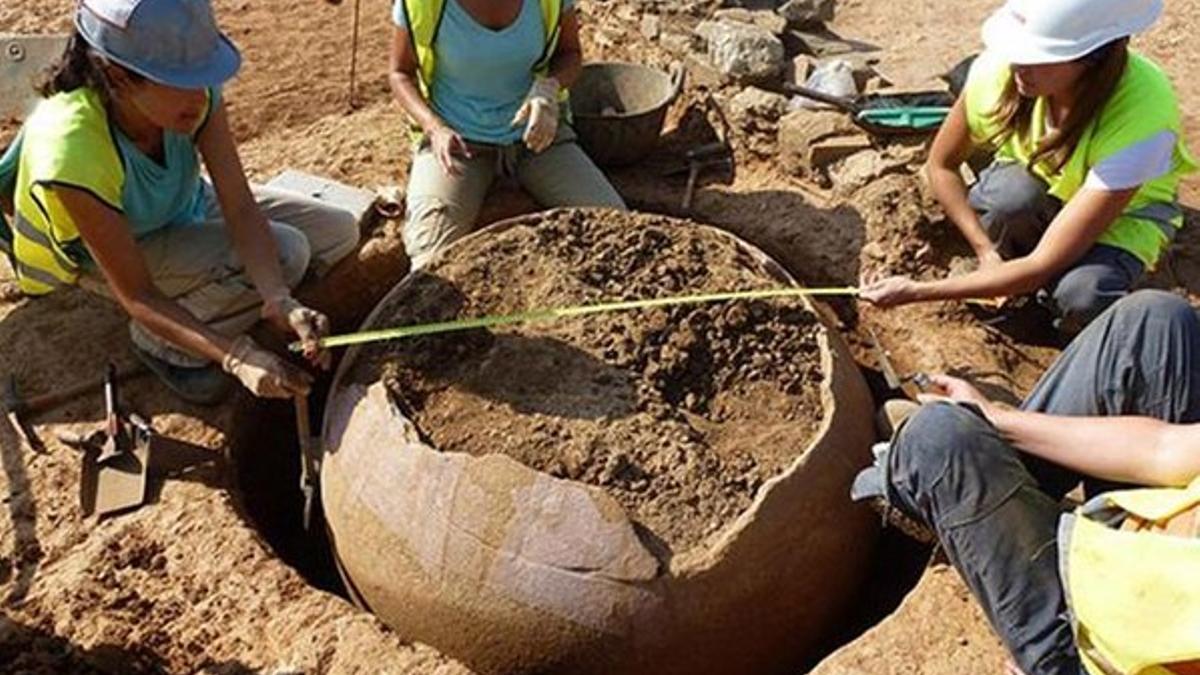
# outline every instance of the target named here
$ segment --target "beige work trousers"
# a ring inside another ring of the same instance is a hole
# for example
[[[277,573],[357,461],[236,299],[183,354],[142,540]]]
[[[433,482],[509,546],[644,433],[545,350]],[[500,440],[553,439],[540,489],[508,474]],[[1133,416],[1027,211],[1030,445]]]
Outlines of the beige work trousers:
[[[489,189],[497,178],[512,178],[544,208],[575,206],[605,207],[624,210],[627,206],[606,177],[576,142],[575,132],[566,123],[560,124],[558,134],[552,146],[539,154],[532,153],[521,144],[509,146],[472,146],[474,156],[469,159],[459,158],[462,175],[446,176],[426,140],[416,145],[408,186],[406,222],[403,231],[404,243],[414,271],[422,268],[438,253],[454,241],[470,233]]]
[[[245,331],[259,319],[262,300],[233,247],[220,206],[211,187],[206,187],[207,210],[205,221],[189,225],[167,227],[137,241],[150,275],[159,290],[216,331],[232,336]],[[359,238],[358,222],[352,213],[298,193],[260,186],[252,188],[259,207],[267,218],[278,249],[283,279],[290,288],[295,288],[310,268],[319,276],[355,249]],[[130,322],[130,331],[134,344],[155,357],[180,367],[200,367],[208,362],[165,341],[135,322]],[[111,299],[111,294],[100,270],[91,263],[80,278],[80,286]]]

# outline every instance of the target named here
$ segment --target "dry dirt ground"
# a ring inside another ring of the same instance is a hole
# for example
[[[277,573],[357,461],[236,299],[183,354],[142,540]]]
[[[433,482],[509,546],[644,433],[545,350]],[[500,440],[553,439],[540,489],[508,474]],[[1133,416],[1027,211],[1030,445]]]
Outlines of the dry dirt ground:
[[[0,436],[3,464],[0,488],[0,670],[58,672],[465,672],[462,667],[422,645],[407,645],[336,596],[315,589],[276,556],[247,518],[273,523],[291,517],[235,489],[248,480],[229,458],[235,420],[248,418],[244,404],[203,411],[180,404],[155,382],[145,378],[125,388],[130,406],[151,417],[162,432],[198,447],[180,457],[152,507],[102,523],[80,517],[77,505],[78,455],[53,439],[60,431],[96,429],[103,412],[97,395],[31,419],[47,452],[23,451],[11,435]],[[403,183],[409,159],[403,119],[387,98],[385,69],[390,1],[363,0],[357,109],[347,99],[352,3],[335,8],[317,0],[215,0],[220,20],[246,53],[244,72],[226,93],[245,161],[252,176],[263,180],[289,166],[368,188]],[[693,218],[727,228],[766,249],[800,279],[813,284],[856,282],[863,273],[893,270],[944,275],[959,246],[911,173],[920,149],[882,148],[862,157],[869,167],[837,166],[832,189],[795,178],[761,149],[763,140],[738,131],[738,178],[702,185]],[[986,325],[977,311],[949,303],[881,312],[833,303],[862,364],[873,367],[865,329],[875,328],[901,372],[949,370],[981,379],[998,395],[1020,397],[1052,359],[1057,348],[1026,325]],[[1004,657],[953,571],[934,566],[892,617],[833,655],[817,669],[823,673],[997,673]],[[19,298],[8,280],[0,279],[0,374],[14,374],[27,394],[40,394],[99,374],[105,359],[130,363],[124,323],[115,309],[75,291],[33,301]],[[999,0],[885,2],[850,0],[841,4],[833,30],[881,48],[879,69],[896,84],[920,88],[978,46],[978,25]],[[677,213],[683,182],[660,174],[704,134],[700,89],[691,84],[669,119],[672,129],[659,152],[641,167],[614,173],[613,180],[635,207]],[[1134,43],[1162,63],[1180,91],[1189,137],[1200,138],[1200,81],[1195,34],[1200,1],[1177,0],[1154,30]],[[665,4],[582,0],[588,56],[663,65],[678,57],[637,31],[642,9]],[[383,224],[340,284],[313,293],[346,326],[376,293],[353,284],[364,279],[386,282],[404,273],[394,223]],[[1200,183],[1193,179],[1182,189],[1190,223],[1155,283],[1200,297]],[[0,8],[0,32],[54,32],[68,28],[72,0],[6,0]],[[258,442],[240,455],[240,466],[289,466],[288,443]],[[690,3],[694,11],[666,17],[667,29],[681,33],[714,3]],[[521,199],[499,199],[489,209],[484,221],[524,208]],[[255,486],[266,490],[293,479],[282,474],[264,482],[260,471]],[[287,424],[286,414],[262,419]]]

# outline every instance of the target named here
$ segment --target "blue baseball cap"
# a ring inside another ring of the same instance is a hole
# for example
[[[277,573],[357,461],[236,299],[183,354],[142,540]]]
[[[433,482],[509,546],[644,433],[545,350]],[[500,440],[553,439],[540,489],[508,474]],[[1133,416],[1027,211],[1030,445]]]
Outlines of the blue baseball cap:
[[[219,86],[234,76],[241,66],[241,56],[237,48],[217,27],[209,0],[81,0],[75,18],[75,25],[82,38],[102,56],[157,83],[182,89],[200,89]]]

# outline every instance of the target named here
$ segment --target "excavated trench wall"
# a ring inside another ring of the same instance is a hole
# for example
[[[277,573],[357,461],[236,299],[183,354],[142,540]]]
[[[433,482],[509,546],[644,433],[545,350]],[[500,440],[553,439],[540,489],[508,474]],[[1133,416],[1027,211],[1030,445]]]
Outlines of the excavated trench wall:
[[[813,420],[810,440],[751,492],[746,507],[695,542],[657,542],[612,495],[596,487],[536,470],[504,454],[455,452],[435,447],[391,382],[361,378],[362,363],[373,358],[369,349],[351,349],[339,368],[325,408],[322,497],[334,548],[352,595],[407,639],[427,643],[483,672],[656,673],[790,672],[844,615],[866,573],[878,524],[867,510],[850,505],[847,492],[855,471],[867,463],[873,435],[870,394],[840,335],[820,324],[815,334],[819,420]],[[795,285],[795,280],[756,249],[726,233],[692,223],[648,216],[624,216],[632,226],[679,233],[689,229],[720,240],[772,285]],[[585,222],[597,212],[565,211],[502,222],[454,244],[442,261],[514,232],[543,227],[547,220]],[[390,292],[364,324],[364,330],[390,324],[396,305],[426,275],[410,275]],[[816,317],[823,311],[806,300],[795,300]]]

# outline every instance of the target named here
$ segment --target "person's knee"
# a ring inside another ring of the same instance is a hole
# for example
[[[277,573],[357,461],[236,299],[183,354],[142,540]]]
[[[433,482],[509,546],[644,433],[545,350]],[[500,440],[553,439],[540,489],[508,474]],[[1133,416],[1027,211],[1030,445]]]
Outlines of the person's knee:
[[[360,230],[358,220],[352,212],[344,209],[330,209],[328,221],[329,235],[329,242],[322,253],[322,261],[327,267],[335,264],[355,250],[360,241]]]
[[[963,406],[946,403],[937,403],[923,406],[907,421],[893,445],[895,455],[894,474],[896,487],[906,486],[913,493],[921,492],[941,480],[942,476],[953,469],[977,446],[979,437],[987,432],[988,426],[984,420]]]
[[[1054,308],[1060,330],[1069,334],[1077,333],[1121,297],[1121,293],[1103,289],[1101,273],[1087,268],[1077,268],[1064,276],[1055,287],[1052,293]]]
[[[1001,222],[1040,216],[1047,197],[1047,187],[1021,165],[1013,163],[994,169],[987,208],[992,220]]]
[[[306,236],[300,231],[292,226],[281,223],[272,223],[272,231],[277,245],[282,276],[286,285],[290,288],[296,287],[303,278],[309,267],[312,255],[311,246]]]
[[[1033,481],[1021,462],[1016,451],[982,415],[960,404],[938,403],[923,407],[907,424],[891,450],[895,455],[891,463],[890,484],[900,502],[909,505],[930,524],[951,528],[993,512],[1025,486],[1033,486]]]
[[[604,208],[621,211],[628,211],[629,209],[626,203],[614,189],[611,198],[605,200],[605,203],[598,205]]]
[[[1197,324],[1196,312],[1185,298],[1166,291],[1146,289],[1132,293],[1122,298],[1112,305],[1111,312],[1116,320],[1140,322],[1149,317],[1172,324],[1185,325]]]
[[[406,251],[411,261],[413,270],[420,269],[431,260],[433,256],[470,231],[471,225],[462,210],[439,198],[431,197],[410,202],[403,233]]]

